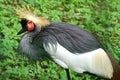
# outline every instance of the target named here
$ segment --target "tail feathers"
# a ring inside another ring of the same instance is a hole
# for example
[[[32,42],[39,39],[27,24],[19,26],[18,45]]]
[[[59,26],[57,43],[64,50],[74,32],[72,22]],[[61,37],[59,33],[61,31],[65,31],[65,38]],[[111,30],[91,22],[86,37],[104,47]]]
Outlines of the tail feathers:
[[[118,64],[110,54],[108,54],[109,57],[111,61],[113,68],[113,76],[111,80],[120,80],[120,68]]]

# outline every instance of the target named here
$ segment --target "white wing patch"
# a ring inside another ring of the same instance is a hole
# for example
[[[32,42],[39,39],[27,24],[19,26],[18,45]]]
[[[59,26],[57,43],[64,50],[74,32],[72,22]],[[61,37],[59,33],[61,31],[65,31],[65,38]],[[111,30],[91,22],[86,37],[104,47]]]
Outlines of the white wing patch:
[[[113,68],[111,62],[109,58],[103,49],[100,48],[90,52],[84,53],[72,53],[66,49],[58,43],[57,44],[56,46],[53,46],[53,44],[48,43],[48,45],[43,44],[43,45],[45,49],[57,64],[64,68],[69,68],[76,72],[81,73],[85,72],[85,71],[101,76],[108,78],[112,78],[113,74]]]
[[[96,67],[97,71],[94,70],[95,73],[100,73],[97,75],[101,75],[104,76],[108,78],[112,78],[113,76],[113,69],[112,64],[110,60],[107,55],[103,49],[99,49],[99,51],[98,49],[96,53],[98,54],[94,55],[95,58],[93,58],[93,64],[95,69]]]

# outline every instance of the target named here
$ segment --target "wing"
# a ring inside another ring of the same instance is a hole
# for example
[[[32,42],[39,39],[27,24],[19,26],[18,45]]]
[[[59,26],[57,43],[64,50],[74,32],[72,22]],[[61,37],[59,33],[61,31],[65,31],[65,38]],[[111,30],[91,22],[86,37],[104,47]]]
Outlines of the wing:
[[[36,38],[38,42],[37,43],[40,41],[38,40],[42,40],[42,47],[44,47],[44,49],[52,58],[55,62],[64,68],[70,68],[75,71],[79,73],[86,72],[86,71],[97,75],[106,77],[107,78],[111,78],[113,73],[113,68],[110,59],[107,54],[103,49],[100,43],[92,34],[85,30],[73,25],[64,23],[51,23],[50,25],[41,31],[39,35],[37,35],[37,38]],[[40,45],[39,44],[35,44],[38,45]]]
[[[83,29],[78,27],[78,26],[73,25],[61,22],[62,23],[52,23],[42,31],[41,32],[42,34],[47,36],[51,36],[55,38],[58,43],[59,41],[59,45],[60,44],[64,47],[71,52],[75,53],[79,53],[88,52],[94,50],[98,48],[102,48],[101,44],[100,43],[92,34],[87,31]]]
[[[44,46],[44,48],[49,54],[55,62],[59,65],[64,68],[69,68],[76,72],[80,73],[87,72],[100,76],[107,78],[112,78],[113,74],[113,68],[111,62],[109,58],[103,49],[100,48],[89,52],[82,54],[84,53],[75,54],[69,51],[57,42],[56,43],[56,44],[49,42],[43,44]]]

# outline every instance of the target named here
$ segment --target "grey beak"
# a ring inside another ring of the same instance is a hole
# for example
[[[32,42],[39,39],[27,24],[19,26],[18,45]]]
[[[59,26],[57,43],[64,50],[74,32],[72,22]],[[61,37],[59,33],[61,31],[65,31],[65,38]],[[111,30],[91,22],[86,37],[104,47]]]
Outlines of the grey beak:
[[[18,35],[26,31],[23,27],[17,34]]]

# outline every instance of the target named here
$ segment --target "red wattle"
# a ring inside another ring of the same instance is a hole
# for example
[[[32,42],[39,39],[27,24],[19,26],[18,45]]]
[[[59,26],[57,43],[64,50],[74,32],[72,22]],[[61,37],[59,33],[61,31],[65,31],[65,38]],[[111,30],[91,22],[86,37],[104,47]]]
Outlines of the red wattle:
[[[28,31],[32,31],[34,28],[34,23],[31,21],[29,21],[27,22],[28,26]]]

